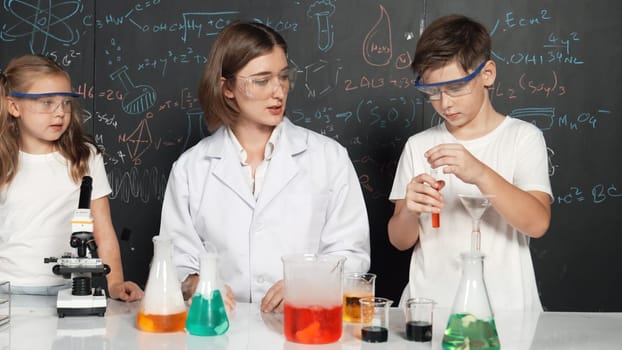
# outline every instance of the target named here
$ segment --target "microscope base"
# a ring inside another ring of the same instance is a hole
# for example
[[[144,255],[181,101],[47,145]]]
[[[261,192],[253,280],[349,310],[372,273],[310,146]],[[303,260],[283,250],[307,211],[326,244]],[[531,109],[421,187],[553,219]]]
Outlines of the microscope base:
[[[63,289],[58,292],[57,301],[57,309],[58,317],[62,318],[66,316],[86,316],[95,315],[103,317],[106,311],[107,304],[105,295],[93,295],[96,293],[94,289],[92,295],[77,296],[71,294],[73,289]]]

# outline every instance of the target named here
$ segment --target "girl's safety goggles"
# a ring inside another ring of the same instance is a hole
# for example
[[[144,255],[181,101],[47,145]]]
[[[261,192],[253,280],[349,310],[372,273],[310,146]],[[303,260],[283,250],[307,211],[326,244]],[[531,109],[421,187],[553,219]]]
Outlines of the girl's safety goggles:
[[[49,114],[54,113],[60,107],[65,114],[71,112],[73,98],[79,97],[82,95],[72,92],[59,92],[37,93],[32,94],[30,93],[11,92],[8,96],[27,100],[34,111],[38,113]]]

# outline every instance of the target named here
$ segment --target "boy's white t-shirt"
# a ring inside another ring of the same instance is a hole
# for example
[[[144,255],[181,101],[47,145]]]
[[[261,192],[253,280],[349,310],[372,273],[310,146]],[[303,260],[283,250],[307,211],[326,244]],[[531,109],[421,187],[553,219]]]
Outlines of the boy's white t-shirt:
[[[546,144],[541,131],[533,125],[518,119],[507,117],[498,127],[481,138],[465,141],[456,140],[448,131],[443,123],[412,136],[408,140],[399,161],[390,197],[392,201],[404,199],[407,185],[413,177],[432,170],[422,154],[434,146],[445,143],[460,143],[478,159],[489,166],[509,182],[526,191],[540,191],[552,195],[548,171],[548,160]],[[461,252],[470,250],[472,220],[460,201],[458,194],[480,194],[478,187],[463,182],[453,175],[444,174],[440,170],[438,176],[447,182],[441,191],[445,205],[440,214],[441,225],[438,229],[431,228],[431,215],[422,214],[419,221],[420,235],[411,258],[409,280],[405,295],[413,297],[426,297],[435,300],[440,307],[451,307],[461,278]],[[489,208],[484,214],[481,221],[481,251],[485,254],[484,267],[484,276],[493,310],[542,310],[529,248],[529,237],[519,232],[505,222],[493,208]]]
[[[0,191],[0,280],[9,280],[12,285],[30,287],[61,285],[68,281],[52,273],[53,263],[44,263],[45,257],[59,257],[66,252],[75,253],[75,248],[70,247],[71,221],[74,212],[78,207],[81,182],[75,183],[71,179],[66,159],[57,152],[46,154],[28,154],[20,151],[18,173],[11,183]],[[111,191],[107,178],[101,154],[91,155],[89,162],[90,175],[93,179],[92,200],[108,195]]]

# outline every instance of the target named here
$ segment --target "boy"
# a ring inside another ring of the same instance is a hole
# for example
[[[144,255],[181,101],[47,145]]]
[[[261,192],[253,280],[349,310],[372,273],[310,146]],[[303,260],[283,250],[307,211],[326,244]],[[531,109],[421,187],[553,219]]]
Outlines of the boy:
[[[410,269],[409,284],[404,292],[402,301],[409,297],[426,297],[434,299],[440,307],[451,307],[461,275],[460,253],[470,249],[471,218],[460,202],[458,194],[494,194],[492,205],[481,219],[481,252],[486,255],[484,275],[493,309],[524,310],[542,310],[528,244],[530,237],[537,238],[544,235],[550,224],[550,202],[552,195],[548,174],[546,145],[541,131],[532,124],[500,114],[492,106],[488,92],[496,77],[496,64],[490,59],[491,39],[485,27],[469,18],[455,14],[435,19],[423,33],[417,45],[412,68],[417,76],[416,87],[428,97],[432,106],[444,122],[409,138],[400,159],[389,200],[395,202],[395,211],[388,224],[389,239],[396,248],[404,250],[414,247]],[[441,213],[440,228],[432,228],[430,213]]]

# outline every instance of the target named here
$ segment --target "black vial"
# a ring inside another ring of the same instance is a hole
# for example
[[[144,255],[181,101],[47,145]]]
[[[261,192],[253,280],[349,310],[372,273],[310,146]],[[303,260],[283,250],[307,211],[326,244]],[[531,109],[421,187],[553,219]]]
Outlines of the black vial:
[[[418,321],[410,321],[406,323],[406,338],[411,341],[424,342],[431,341],[432,337],[432,324],[428,322]]]
[[[374,343],[385,342],[388,340],[388,332],[387,328],[379,326],[367,326],[362,328],[361,332],[362,340],[366,342]]]

